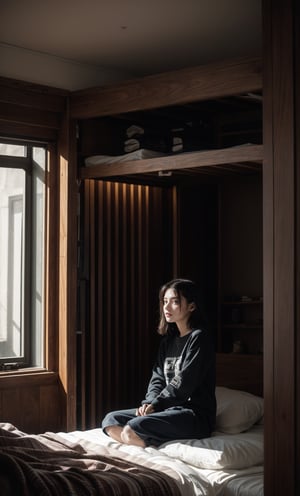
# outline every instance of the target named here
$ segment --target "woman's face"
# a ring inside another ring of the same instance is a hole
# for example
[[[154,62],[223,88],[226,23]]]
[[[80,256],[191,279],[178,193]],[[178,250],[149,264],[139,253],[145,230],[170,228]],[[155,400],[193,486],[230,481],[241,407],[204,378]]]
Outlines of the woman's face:
[[[174,289],[169,288],[165,291],[163,302],[163,310],[165,318],[168,323],[176,323],[178,327],[182,327],[186,325],[190,316],[190,314],[194,307],[194,303],[188,303],[185,297],[181,296],[180,299],[177,293]]]

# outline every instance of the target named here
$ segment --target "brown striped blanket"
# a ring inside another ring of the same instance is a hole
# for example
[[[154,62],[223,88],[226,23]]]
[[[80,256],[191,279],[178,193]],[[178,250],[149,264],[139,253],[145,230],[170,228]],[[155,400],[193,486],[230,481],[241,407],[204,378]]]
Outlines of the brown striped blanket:
[[[117,496],[180,496],[180,491],[177,484],[169,475],[117,457],[110,456],[109,449],[105,448],[102,454],[99,447],[99,454],[85,450],[80,444],[71,443],[54,433],[48,433],[37,435],[30,435],[20,431],[10,424],[0,424],[0,496],[63,496],[76,495],[81,496],[94,495]]]

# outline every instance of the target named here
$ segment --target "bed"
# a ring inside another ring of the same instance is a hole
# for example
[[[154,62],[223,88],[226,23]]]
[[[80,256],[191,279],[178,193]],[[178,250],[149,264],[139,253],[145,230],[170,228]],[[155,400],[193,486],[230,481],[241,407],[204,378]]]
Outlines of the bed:
[[[87,495],[91,494],[161,496],[173,495],[186,496],[214,495],[233,496],[263,496],[263,398],[248,392],[219,386],[216,388],[217,406],[217,419],[216,430],[210,438],[202,439],[177,440],[163,444],[157,448],[151,446],[146,448],[123,445],[114,441],[103,433],[102,429],[98,428],[81,431],[35,434],[25,434],[9,423],[0,423],[0,467],[1,495],[8,496],[21,494],[40,495],[66,495],[70,494]]]

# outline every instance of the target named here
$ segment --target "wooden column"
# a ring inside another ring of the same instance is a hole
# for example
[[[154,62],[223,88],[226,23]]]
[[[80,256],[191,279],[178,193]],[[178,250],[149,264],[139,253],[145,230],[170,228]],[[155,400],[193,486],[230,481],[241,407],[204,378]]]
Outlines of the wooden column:
[[[59,181],[59,258],[58,262],[59,278],[58,286],[59,298],[59,374],[64,399],[65,427],[68,431],[76,428],[76,310],[77,278],[77,179],[75,150],[76,152],[75,122],[69,119],[69,112],[67,107],[60,132],[58,147]]]
[[[299,62],[300,58],[299,41],[299,7],[294,0],[263,0],[264,64],[263,84],[264,94],[264,148],[265,152],[264,171],[264,357],[265,435],[265,496],[273,496],[285,494],[290,496],[299,494],[299,396],[299,364],[300,360],[299,339],[299,247],[299,195],[300,191],[299,176],[299,139],[300,129],[299,116]]]

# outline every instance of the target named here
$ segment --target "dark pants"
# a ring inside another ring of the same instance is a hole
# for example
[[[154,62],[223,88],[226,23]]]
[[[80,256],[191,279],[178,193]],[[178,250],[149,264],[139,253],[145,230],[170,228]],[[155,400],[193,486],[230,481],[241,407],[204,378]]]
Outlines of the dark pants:
[[[152,445],[156,446],[169,441],[181,439],[199,439],[210,436],[210,432],[209,423],[205,416],[196,415],[191,409],[184,408],[179,406],[170,408],[160,412],[156,412],[145,416],[136,416],[136,409],[132,409],[109,412],[102,421],[102,430],[106,433],[105,429],[109,426],[122,426],[129,425],[136,434],[144,441],[146,445]]]

